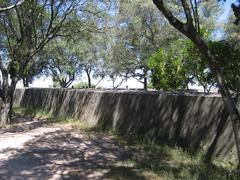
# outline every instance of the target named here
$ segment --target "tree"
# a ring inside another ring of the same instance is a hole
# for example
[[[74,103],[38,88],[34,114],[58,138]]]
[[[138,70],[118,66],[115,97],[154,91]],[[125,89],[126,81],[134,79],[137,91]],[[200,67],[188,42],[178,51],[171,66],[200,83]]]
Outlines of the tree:
[[[192,42],[186,39],[180,38],[172,43],[171,45],[164,48],[160,48],[158,52],[154,53],[148,60],[148,65],[152,72],[152,80],[153,84],[156,89],[175,90],[179,88],[183,89],[187,88],[187,84],[191,83],[192,84],[196,83],[204,88],[204,93],[209,93],[212,87],[216,85],[216,81],[213,73],[210,69],[209,66],[204,63],[204,58],[199,51]],[[233,50],[232,44],[226,41],[209,41],[208,44],[209,48],[218,56],[218,60],[222,67],[222,70],[226,77],[227,85],[231,90],[237,92],[239,79],[239,65],[237,55],[238,57],[239,51],[237,50]]]
[[[68,17],[78,5],[78,1],[72,1],[68,0],[64,1],[56,1],[48,0],[44,1],[36,0],[29,0],[23,2],[20,6],[16,6],[11,10],[5,12],[1,15],[0,20],[1,38],[2,36],[1,42],[4,46],[5,52],[4,57],[0,56],[0,69],[2,73],[2,77],[3,81],[0,96],[0,115],[1,125],[5,124],[10,121],[12,109],[13,98],[13,94],[17,83],[24,73],[25,70],[34,58],[34,56],[40,52],[48,42],[56,37],[61,35],[61,28],[66,25],[67,21],[69,21]],[[11,83],[9,86],[9,74],[11,79]]]
[[[224,34],[223,39],[224,39],[232,43],[233,45],[234,43],[234,49],[240,49],[240,38],[239,34],[240,30],[240,26],[236,25],[233,23],[235,18],[234,16],[230,16],[228,23],[224,24]]]
[[[192,78],[190,75],[190,71],[186,63],[185,55],[184,50],[185,52],[185,48],[181,43],[181,41],[177,40],[179,41],[174,41],[171,45],[166,47],[167,48],[161,48],[148,59],[148,65],[152,72],[152,82],[153,86],[157,89],[169,90],[186,89],[188,86],[189,82],[191,82]]]
[[[225,77],[226,81],[226,85],[231,91],[235,92],[239,92],[240,73],[239,69],[240,69],[239,57],[240,53],[240,49],[236,46],[234,41],[232,42],[229,40],[225,40],[215,41],[209,40],[207,43],[210,50],[217,56],[217,60],[220,66],[221,66],[221,70]],[[205,91],[205,92],[209,92],[211,88],[211,87],[216,85],[216,80],[214,76],[214,74],[209,67],[209,66],[205,64],[205,60],[201,53],[196,48],[192,43],[187,42],[187,48],[186,59],[189,61],[186,61],[187,65],[188,65],[192,75],[199,83],[200,85],[204,87]]]
[[[97,85],[102,81],[105,76],[104,72],[103,72],[101,60],[100,53],[99,39],[91,33],[89,34],[88,34],[87,38],[80,39],[80,44],[74,46],[75,50],[75,54],[78,60],[79,66],[79,70],[82,70],[87,76],[88,88],[90,88]],[[101,77],[100,78],[97,83],[98,84],[93,85],[92,82],[92,77],[97,78]]]
[[[105,61],[104,67],[106,76],[108,76],[112,82],[112,88],[115,89],[121,86],[124,81],[128,81],[126,80],[130,77],[128,77],[128,73],[124,66],[120,65],[122,64],[116,63],[111,59],[107,60],[109,61]]]
[[[222,73],[224,74],[226,81],[226,85],[231,91],[239,93],[240,89],[240,63],[239,61],[240,49],[236,48],[232,42],[225,40],[220,40],[222,41],[211,42],[209,43],[209,47],[213,53],[217,55],[220,66],[221,64]]]
[[[237,152],[239,163],[238,169],[240,169],[240,142],[239,138],[240,126],[240,116],[234,100],[233,100],[229,91],[229,87],[227,87],[224,74],[222,72],[221,67],[218,62],[215,54],[209,48],[201,35],[200,28],[197,27],[200,25],[197,20],[196,16],[192,16],[198,12],[196,12],[197,4],[195,4],[195,8],[191,8],[190,5],[192,1],[185,0],[181,0],[178,5],[182,7],[185,17],[185,21],[180,20],[180,19],[173,15],[172,11],[168,7],[166,3],[161,0],[152,0],[156,6],[168,20],[170,24],[187,37],[196,45],[200,52],[205,58],[205,63],[207,63],[214,74],[223,99],[225,105],[231,118],[233,129],[236,144]]]
[[[69,87],[75,79],[78,73],[79,75],[79,67],[78,69],[79,64],[74,52],[73,48],[71,48],[75,45],[69,41],[65,40],[62,38],[60,39],[56,39],[51,42],[46,46],[45,51],[43,56],[44,56],[47,61],[47,67],[51,74],[53,78],[53,81],[60,85],[60,87],[65,88]]]
[[[90,53],[90,45],[87,47],[85,47],[86,43],[92,41],[91,44],[96,43],[96,41],[93,42],[91,37],[93,33],[100,33],[101,29],[96,23],[104,16],[105,12],[112,4],[106,6],[105,1],[101,1],[101,3],[97,0],[94,0],[83,3],[85,5],[80,7],[79,6],[80,10],[75,10],[68,16],[68,20],[65,24],[61,29],[61,33],[59,33],[58,40],[59,44],[54,43],[47,47],[44,53],[49,55],[44,57],[41,59],[45,58],[45,65],[47,62],[52,75],[54,75],[54,80],[58,82],[55,83],[63,87],[69,86],[75,78],[77,74],[75,73],[76,71],[81,72],[84,66],[85,72],[93,72],[93,69],[97,69],[94,66],[96,60],[93,60],[89,57],[92,56]],[[31,77],[37,73],[37,71],[32,72],[33,68],[32,66],[28,66],[29,67],[25,72],[23,79],[25,80],[30,77]],[[42,68],[41,69],[42,62],[38,63],[36,62],[34,67],[38,67],[40,68],[38,73],[40,73]],[[70,54],[76,58],[78,58],[79,62],[73,62],[72,58],[68,59]],[[57,59],[58,63],[52,61],[53,59]],[[82,53],[86,51],[89,52],[87,55]],[[74,64],[78,64],[78,66],[74,68]],[[59,50],[55,47],[59,45]],[[90,59],[92,60],[88,62],[86,59]],[[71,47],[67,44],[71,43]],[[63,46],[64,41],[66,46]],[[51,48],[54,53],[51,53]],[[62,54],[63,57],[58,56]],[[73,43],[74,41],[79,43]],[[54,47],[52,49],[51,45]],[[46,67],[42,69],[47,69]],[[38,64],[39,66],[35,66]],[[61,68],[61,72],[59,71]]]
[[[35,77],[38,77],[44,74],[46,69],[47,69],[47,61],[39,56],[40,55],[36,56],[35,56],[31,62],[20,77],[23,83],[24,88],[25,87],[29,87],[29,84],[32,83]]]
[[[113,37],[114,35],[112,46],[113,48],[118,47],[120,52],[119,53],[121,58],[113,58],[119,61],[115,63],[117,63],[125,68],[128,73],[128,77],[132,77],[136,79],[141,83],[142,83],[145,90],[147,89],[147,84],[149,77],[149,69],[146,62],[150,55],[155,52],[162,46],[164,46],[171,41],[176,38],[179,34],[170,27],[166,20],[157,12],[155,8],[149,0],[143,2],[139,0],[135,1],[125,0],[127,1],[119,1],[118,6],[118,11],[115,22],[115,23],[119,24],[114,27]],[[166,33],[170,31],[173,33]]]
[[[111,13],[113,8],[112,1],[102,1],[90,4],[87,11],[82,14],[82,18],[73,24],[78,24],[77,28],[71,28],[69,32],[73,32],[71,36],[72,41],[79,43],[73,43],[72,46],[74,54],[78,61],[79,67],[78,65],[78,70],[85,73],[87,77],[88,86],[89,88],[97,86],[105,77],[105,72],[103,69],[103,64],[102,51],[104,44],[103,40],[103,36],[106,35],[106,30],[110,27],[107,25],[110,16],[109,13]],[[98,82],[95,84],[92,83],[92,78],[98,79]]]
[[[184,62],[187,67],[188,70],[193,82],[197,82],[196,83],[204,88],[204,93],[209,93],[212,87],[216,84],[215,82],[214,76],[208,65],[205,62],[204,64],[204,60],[201,54],[194,44],[189,40],[182,41],[185,51],[185,58],[184,56],[185,61]],[[209,41],[210,42],[209,38],[207,41]]]

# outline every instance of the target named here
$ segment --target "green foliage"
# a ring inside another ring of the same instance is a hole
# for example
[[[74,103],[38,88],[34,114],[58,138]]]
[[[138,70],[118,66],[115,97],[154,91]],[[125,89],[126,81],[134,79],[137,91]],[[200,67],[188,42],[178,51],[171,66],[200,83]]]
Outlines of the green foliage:
[[[53,81],[55,81],[57,86],[58,83],[62,88],[69,87],[74,80],[79,71],[78,70],[79,63],[77,57],[76,59],[74,51],[75,52],[72,47],[73,43],[72,42],[62,38],[62,39],[55,40],[50,43],[45,50],[43,55],[46,60],[47,60],[48,68],[53,77]]]
[[[80,88],[78,89],[87,88],[88,87],[88,83],[86,82],[80,82],[76,84],[75,83],[74,88]]]
[[[198,49],[196,47],[191,41],[187,40],[183,41],[183,42],[185,45],[185,66],[187,66],[189,71],[189,73],[194,79],[198,85],[203,87],[205,92],[209,92],[211,89],[211,87],[215,85],[215,82],[214,75],[210,69],[208,65],[206,65],[205,61],[202,56]],[[209,35],[207,32],[203,31],[201,32],[205,32],[204,34],[209,37]],[[210,38],[205,38],[208,39]]]
[[[104,57],[103,52],[104,46],[104,42],[103,35],[102,33],[84,32],[83,34],[79,34],[75,36],[79,43],[75,44],[74,42],[71,47],[77,60],[78,65],[78,72],[87,74],[86,75],[89,87],[93,86],[92,85],[92,78],[99,79],[99,83],[106,75],[106,70],[104,67],[104,60],[103,62]]]
[[[11,78],[15,78],[18,74],[19,68],[19,62],[15,61],[10,61],[8,68],[9,73]]]
[[[219,65],[222,67],[222,71],[225,76],[226,82],[227,87],[234,91],[238,92],[240,89],[240,50],[233,45],[230,41],[222,40],[223,41],[211,42],[210,41],[209,46],[213,53],[217,56]]]
[[[239,58],[240,52],[238,48],[234,46],[234,44],[230,41],[225,40],[219,41],[213,41],[209,40],[208,45],[212,53],[216,55],[218,62],[217,62],[221,69],[225,77],[227,87],[233,91],[239,91],[240,83],[240,63]],[[211,87],[215,85],[216,80],[214,76],[214,72],[205,64],[205,60],[204,58],[192,43],[187,43],[187,56],[189,60],[187,61],[186,61],[191,73],[200,85],[203,86],[206,91],[209,91]]]
[[[206,63],[204,58],[193,43],[191,41],[184,39],[178,39],[170,45],[165,48],[161,48],[148,59],[148,66],[152,72],[152,81],[153,85],[156,89],[173,90],[186,87],[188,83],[196,83],[204,88],[205,92],[209,92],[211,88],[216,85],[216,80],[214,77],[214,73]],[[240,64],[239,57],[240,51],[229,41],[212,41],[208,40],[208,45],[210,49],[217,57],[219,66],[222,67],[222,71],[225,76],[227,84],[226,85],[233,91],[239,91],[240,83]]]
[[[130,1],[132,0],[126,0],[124,1],[118,1],[117,6],[118,10],[114,19],[114,23],[116,26],[110,31],[109,40],[107,43],[109,47],[106,58],[106,66],[108,70],[107,72],[108,76],[123,77],[130,77],[134,78],[140,82],[144,84],[148,78],[149,72],[146,62],[150,55],[156,51],[160,47],[165,46],[169,42],[176,38],[179,34],[168,24],[162,15],[158,13],[158,11],[153,4],[151,0],[142,1],[140,0]],[[171,33],[167,32],[171,31]],[[115,79],[111,78],[113,80]]]
[[[190,81],[189,72],[189,71],[185,65],[184,58],[185,52],[185,50],[182,46],[182,45],[181,41],[176,41],[170,45],[167,49],[161,48],[148,59],[148,67],[151,69],[152,73],[152,82],[153,86],[157,89],[171,90],[175,90],[181,88],[185,89]]]

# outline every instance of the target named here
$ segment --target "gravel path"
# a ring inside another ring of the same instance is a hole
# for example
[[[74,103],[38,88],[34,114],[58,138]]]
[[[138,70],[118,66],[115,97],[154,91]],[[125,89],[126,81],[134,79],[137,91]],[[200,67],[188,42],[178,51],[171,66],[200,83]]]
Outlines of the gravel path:
[[[127,160],[131,155],[128,150],[120,146],[116,140],[110,137],[98,136],[90,137],[84,134],[74,132],[69,129],[63,129],[59,127],[50,126],[39,121],[30,120],[4,129],[0,129],[0,180],[25,180],[66,179],[108,179],[108,175],[118,162]]]

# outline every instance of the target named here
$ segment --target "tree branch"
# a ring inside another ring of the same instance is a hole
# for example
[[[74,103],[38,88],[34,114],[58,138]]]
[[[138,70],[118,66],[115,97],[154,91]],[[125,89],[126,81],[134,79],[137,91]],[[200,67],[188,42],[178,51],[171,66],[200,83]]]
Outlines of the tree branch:
[[[4,12],[12,9],[16,7],[17,6],[21,5],[25,0],[20,0],[18,3],[11,5],[7,7],[0,8],[0,13],[4,13]]]
[[[186,16],[188,26],[194,27],[193,24],[193,20],[190,8],[188,2],[187,4],[187,0],[181,0],[182,5]]]
[[[180,31],[184,34],[186,34],[188,29],[185,24],[176,18],[172,13],[165,5],[163,1],[164,0],[153,0],[153,1],[156,6],[163,14],[168,20],[170,24]]]

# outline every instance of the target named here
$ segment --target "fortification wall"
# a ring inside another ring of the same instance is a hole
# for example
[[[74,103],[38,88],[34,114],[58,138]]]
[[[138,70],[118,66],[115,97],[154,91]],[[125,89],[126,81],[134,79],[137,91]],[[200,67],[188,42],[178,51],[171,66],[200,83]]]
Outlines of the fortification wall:
[[[220,96],[211,96],[184,94],[177,94],[150,92],[114,91],[80,90],[73,89],[17,89],[15,93],[15,104],[24,107],[41,109],[52,113],[58,117],[64,117],[68,116],[73,117],[92,125],[98,125],[104,129],[111,128],[118,130],[121,134],[135,134],[147,136],[152,139],[158,142],[170,143],[179,145],[191,151],[196,151],[200,148],[210,152],[212,150],[213,157],[218,157],[222,159],[233,160],[237,160],[236,151],[231,124],[227,113]]]

